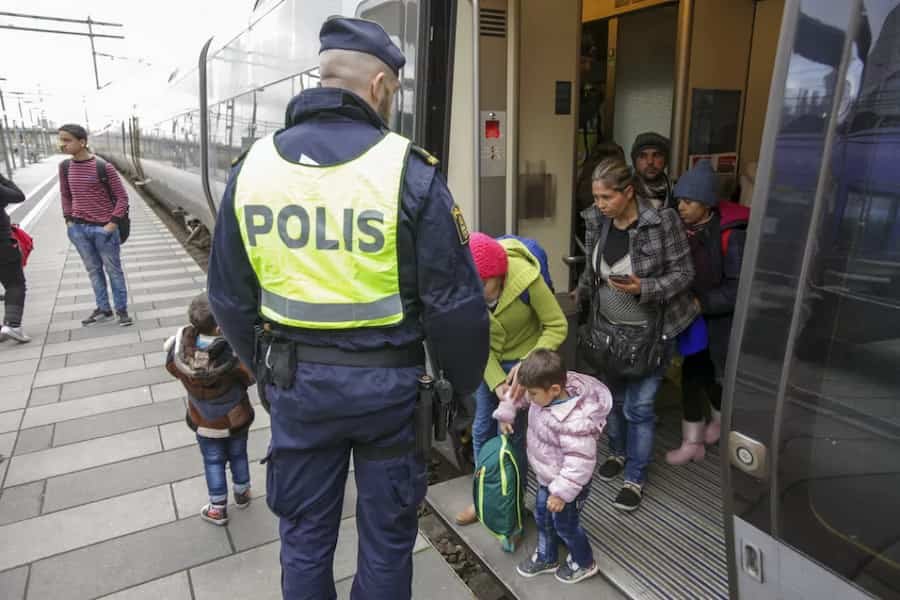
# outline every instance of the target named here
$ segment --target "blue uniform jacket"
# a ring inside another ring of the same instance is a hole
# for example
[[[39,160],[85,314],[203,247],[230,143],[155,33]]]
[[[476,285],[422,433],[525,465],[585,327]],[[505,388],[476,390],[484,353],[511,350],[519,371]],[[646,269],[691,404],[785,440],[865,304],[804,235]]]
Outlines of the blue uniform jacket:
[[[402,193],[398,238],[400,284],[405,319],[397,326],[324,331],[279,327],[280,332],[306,344],[338,347],[345,350],[364,350],[404,346],[428,338],[431,350],[458,394],[471,394],[481,382],[489,348],[489,321],[480,280],[469,249],[452,214],[454,203],[442,174],[417,151],[409,154]],[[348,91],[335,88],[317,88],[304,91],[288,104],[285,128],[275,135],[276,144],[284,158],[297,161],[303,157],[324,165],[350,160],[374,145],[386,131],[383,121],[362,99]],[[225,336],[245,364],[252,364],[254,343],[253,325],[259,321],[259,285],[243,245],[234,209],[235,181],[242,165],[239,161],[232,169],[219,210],[208,271],[208,293],[213,312]],[[300,365],[296,381],[305,399],[333,393],[329,390],[366,388],[367,395],[346,392],[340,401],[307,401],[308,406],[291,417],[305,421],[366,414],[398,402],[408,401],[415,384],[388,381],[401,374],[387,374],[384,369],[365,369],[319,365]],[[406,398],[384,398],[394,392]],[[362,379],[370,379],[365,385],[358,385]]]

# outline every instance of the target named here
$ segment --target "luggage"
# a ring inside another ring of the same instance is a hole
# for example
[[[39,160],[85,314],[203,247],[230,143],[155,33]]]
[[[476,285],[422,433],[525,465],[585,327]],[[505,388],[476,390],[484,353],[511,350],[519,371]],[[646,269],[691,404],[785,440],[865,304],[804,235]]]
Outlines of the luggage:
[[[522,488],[519,469],[512,445],[505,434],[489,439],[481,448],[477,458],[473,486],[473,497],[477,517],[493,535],[504,543],[504,548],[514,547],[512,538],[523,533],[522,509]]]

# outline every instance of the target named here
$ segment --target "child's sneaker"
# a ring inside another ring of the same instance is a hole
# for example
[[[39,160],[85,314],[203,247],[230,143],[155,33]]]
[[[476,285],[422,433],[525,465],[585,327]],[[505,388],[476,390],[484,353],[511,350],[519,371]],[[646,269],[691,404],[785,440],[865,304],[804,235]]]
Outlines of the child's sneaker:
[[[205,520],[218,526],[222,526],[228,523],[227,509],[225,505],[218,505],[210,503],[204,506],[201,510],[201,517]]]
[[[537,550],[531,556],[518,564],[516,568],[517,572],[523,577],[529,578],[546,573],[551,573],[557,570],[559,566],[558,561],[552,562],[543,561],[539,560]]]
[[[577,583],[598,573],[600,567],[595,560],[589,567],[581,567],[571,559],[570,555],[564,564],[559,567],[555,573],[555,577],[559,582],[572,584]]]
[[[248,488],[242,493],[235,492],[234,496],[236,507],[242,509],[246,508],[250,505],[251,499],[251,495],[250,488]]]
[[[613,503],[614,507],[623,511],[630,512],[638,509],[641,503],[642,495],[642,486],[632,482],[626,481]]]

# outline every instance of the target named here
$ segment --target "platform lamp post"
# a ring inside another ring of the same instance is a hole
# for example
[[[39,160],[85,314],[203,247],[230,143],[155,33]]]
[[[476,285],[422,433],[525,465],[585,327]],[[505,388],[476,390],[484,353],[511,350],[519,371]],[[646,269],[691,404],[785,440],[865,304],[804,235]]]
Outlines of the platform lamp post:
[[[7,120],[5,103],[2,90],[2,83],[0,83],[0,112],[2,112],[2,120],[0,120],[0,152],[2,152],[8,179],[13,179],[14,165],[10,160],[11,142],[8,134],[9,130],[8,120]],[[0,82],[6,81],[6,78],[0,77]]]

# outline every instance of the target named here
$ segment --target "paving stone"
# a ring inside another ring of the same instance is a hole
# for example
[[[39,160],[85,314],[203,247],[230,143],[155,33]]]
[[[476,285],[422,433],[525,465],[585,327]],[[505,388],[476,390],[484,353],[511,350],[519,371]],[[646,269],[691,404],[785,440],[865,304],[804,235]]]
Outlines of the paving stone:
[[[171,451],[144,456],[79,472],[52,478],[47,481],[43,511],[48,512],[125,493],[196,476],[203,472],[202,458],[197,447],[190,446]],[[264,456],[268,445],[268,437],[251,435],[248,441],[248,457]]]
[[[53,425],[45,425],[45,426],[26,429],[21,430],[18,435],[18,439],[15,446],[15,453],[16,455],[43,450],[50,447],[53,434]]]
[[[158,319],[160,326],[165,327],[177,328],[184,325],[185,321],[184,317],[180,315],[176,316],[172,316],[160,318]]]
[[[18,430],[22,415],[23,410],[13,410],[11,411],[0,412],[0,433],[4,433]]]
[[[101,600],[193,600],[186,570],[173,575],[159,579],[103,597]]]
[[[36,388],[32,389],[29,399],[28,407],[33,407],[58,402],[61,389],[61,386],[55,385],[57,386],[49,386],[42,388]]]
[[[71,333],[70,331],[54,331],[47,334],[44,340],[45,343],[60,343],[69,341]],[[35,339],[31,342],[34,343]]]
[[[120,327],[117,323],[113,322],[103,323],[88,327],[80,327],[74,328],[69,331],[69,340],[76,341],[94,338],[105,338],[118,335],[124,331],[131,332],[139,332],[144,328],[149,328],[145,322],[141,321],[136,321],[133,325],[127,328]]]
[[[66,366],[66,356],[48,356],[42,359],[41,359],[39,367],[40,371],[45,371],[62,368]]]
[[[30,330],[29,334],[33,336],[33,342],[23,347],[14,347],[10,341],[0,343],[0,363],[17,362],[27,359],[40,359],[42,352],[41,341],[34,337],[35,330]]]
[[[186,392],[184,387],[180,381],[172,381],[170,382],[158,384],[151,386],[151,392],[154,402],[160,402],[176,398],[183,399],[186,397]]]
[[[160,350],[153,353],[148,353],[143,355],[143,359],[145,364],[145,368],[150,369],[164,366],[167,358],[165,354]]]
[[[10,465],[5,485],[14,485],[51,477],[157,452],[161,449],[157,429],[154,427],[50,449],[23,455],[14,456],[9,460]]]
[[[24,485],[4,488],[0,497],[0,525],[21,521],[40,515],[40,511],[44,488],[44,481],[39,481]]]
[[[142,329],[140,333],[142,341],[159,340],[163,340],[174,334],[172,326],[162,327],[158,326],[154,329]]]
[[[111,377],[117,374],[137,369],[144,368],[143,357],[133,357],[118,358],[101,362],[73,367],[67,367],[38,372],[34,383],[35,387],[60,384],[68,382],[77,381],[99,377]]]
[[[16,442],[17,436],[17,432],[13,431],[8,433],[0,434],[0,456],[7,457],[12,455]]]
[[[74,419],[151,403],[152,399],[149,386],[129,388],[125,390],[73,399],[37,407],[27,408],[22,427],[27,428]]]
[[[53,441],[55,446],[59,446],[122,432],[178,421],[184,423],[185,408],[183,400],[178,399],[170,401],[157,403],[152,403],[57,423]]]
[[[0,570],[25,564],[45,557],[64,552],[165,523],[174,520],[174,510],[167,485],[154,488],[46,515],[0,527],[0,537],[4,542],[0,547]],[[63,593],[56,598],[68,596]]]
[[[6,388],[7,380],[14,378],[12,377],[2,378],[3,385],[2,394],[0,397],[0,411],[6,411],[23,408],[27,405],[27,400],[31,392],[25,388],[15,389]]]
[[[29,359],[27,360],[22,360],[0,364],[0,377],[15,375],[33,374],[37,368],[39,360],[35,359]]]
[[[156,352],[162,355],[162,342],[155,340],[148,342],[140,342],[138,337],[138,341],[121,346],[116,346],[110,350],[106,348],[89,351],[83,351],[73,354],[67,355],[67,366],[74,366],[98,362],[108,359],[112,351],[117,357],[134,356],[141,355],[150,352]]]
[[[5,393],[9,391],[16,391],[30,389],[33,377],[30,373],[26,375],[12,375],[3,377],[3,389]]]
[[[39,561],[33,564],[28,594],[29,600],[85,600],[113,592],[225,556],[231,553],[225,529],[213,526],[197,518],[164,525]],[[231,593],[225,598],[256,598],[255,595],[243,595]]]
[[[148,386],[153,384],[167,382],[173,378],[164,368],[147,370],[143,369],[122,373],[113,378],[103,377],[64,384],[61,393],[61,401],[106,393],[110,393],[139,386]]]
[[[175,303],[164,308],[158,306],[159,303],[153,302],[153,309],[137,313],[136,317],[144,320],[166,318],[179,318],[182,325],[188,323],[187,312],[187,307],[190,303],[190,300],[184,300],[180,299],[175,301],[167,301]]]
[[[26,585],[28,578],[28,566],[18,568],[0,573],[0,598],[7,600],[25,600]]]
[[[96,338],[92,338],[58,344],[49,344],[45,346],[44,353],[45,357],[50,356],[65,355],[103,349],[108,349],[112,347],[121,346],[140,342],[140,336],[138,331],[128,331],[123,333],[121,328],[116,330],[114,335],[100,339]]]

